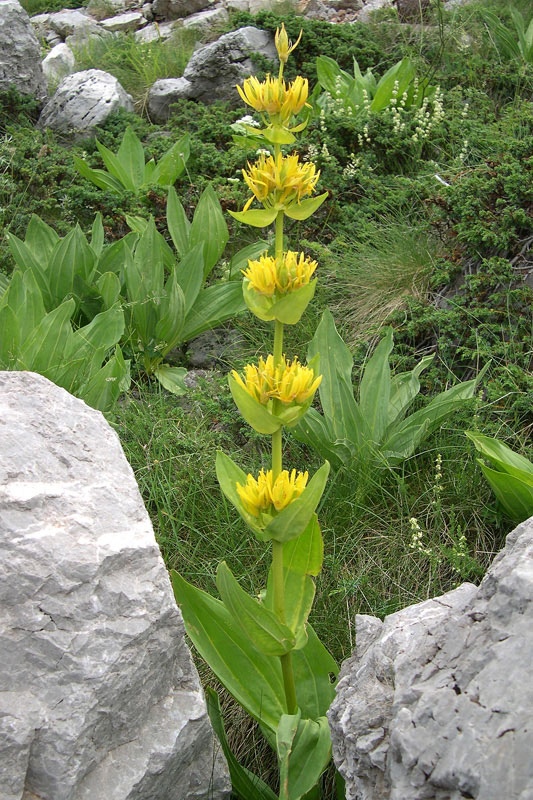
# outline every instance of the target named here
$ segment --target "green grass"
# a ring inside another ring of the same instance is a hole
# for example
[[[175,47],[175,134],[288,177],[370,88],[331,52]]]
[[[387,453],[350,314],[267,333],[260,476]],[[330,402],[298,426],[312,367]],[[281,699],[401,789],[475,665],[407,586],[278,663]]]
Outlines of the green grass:
[[[86,44],[75,47],[76,69],[81,70],[96,68],[109,72],[117,78],[125,90],[133,97],[136,109],[140,114],[145,111],[149,89],[156,80],[172,77],[181,77],[191,55],[198,35],[192,30],[178,28],[169,39],[145,43],[137,42],[133,34],[125,34],[107,37],[91,37]]]

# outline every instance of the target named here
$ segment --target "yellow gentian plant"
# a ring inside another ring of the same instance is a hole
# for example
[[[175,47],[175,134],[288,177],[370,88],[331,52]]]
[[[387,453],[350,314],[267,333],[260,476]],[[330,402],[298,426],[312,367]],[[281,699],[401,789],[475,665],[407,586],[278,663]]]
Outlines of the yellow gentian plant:
[[[323,544],[316,513],[330,469],[328,461],[309,479],[309,473],[283,468],[282,429],[296,425],[306,413],[321,382],[318,355],[307,366],[283,353],[284,324],[297,324],[315,292],[317,263],[303,253],[284,249],[284,218],[304,219],[312,215],[328,194],[314,195],[320,174],[313,163],[301,162],[297,154],[282,154],[282,144],[291,144],[306,121],[293,125],[293,118],[306,107],[308,81],[299,76],[287,86],[283,78],[284,65],[301,38],[292,45],[283,26],[275,35],[280,62],[279,75],[260,81],[252,76],[237,88],[242,99],[261,115],[264,126],[260,133],[274,150],[243,170],[244,179],[252,194],[242,212],[232,212],[236,220],[258,227],[275,223],[275,254],[264,253],[243,270],[243,294],[248,307],[259,319],[274,322],[273,352],[229,376],[230,391],[239,410],[252,429],[272,438],[271,467],[255,476],[246,473],[225,454],[218,452],[216,467],[220,488],[258,539],[272,545],[272,561],[266,587],[259,597],[251,597],[241,588],[224,561],[217,567],[219,601],[189,584],[173,571],[173,586],[191,639],[222,683],[260,725],[270,745],[276,750],[280,773],[279,800],[321,797],[318,782],[330,759],[330,732],[325,714],[334,695],[331,676],[337,674],[337,666],[308,623],[315,592],[314,578],[322,568]],[[235,794],[243,800],[277,800],[271,789],[238,764],[226,743],[217,696],[208,690],[210,715],[227,757]],[[263,208],[250,207],[257,200]]]

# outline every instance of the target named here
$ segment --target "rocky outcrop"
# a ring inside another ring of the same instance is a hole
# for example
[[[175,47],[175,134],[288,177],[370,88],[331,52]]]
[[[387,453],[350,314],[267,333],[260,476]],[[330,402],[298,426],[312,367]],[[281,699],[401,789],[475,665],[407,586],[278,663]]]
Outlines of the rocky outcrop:
[[[61,133],[91,135],[96,127],[104,122],[110,114],[122,108],[133,112],[133,101],[115,77],[100,70],[91,69],[71,74],[60,83],[55,93],[42,110],[39,120],[40,127],[44,128],[48,127]]]
[[[115,434],[102,415],[37,374],[4,371],[0,375],[0,797],[4,800],[105,800],[221,800],[230,796],[226,767],[215,745],[199,681],[185,640],[182,619],[174,601],[167,574],[131,470]]]
[[[369,616],[357,616],[356,652],[343,666],[335,700],[328,715],[332,732],[334,761],[347,782],[347,800],[459,800],[464,797],[479,800],[524,800],[533,796],[533,733],[530,725],[533,712],[533,682],[530,677],[533,660],[533,518],[514,529],[479,587],[467,583],[443,596],[407,608],[381,620]]]
[[[190,60],[181,78],[156,81],[150,91],[148,99],[148,111],[154,122],[163,122],[168,118],[170,105],[184,98],[197,100],[209,104],[218,101],[226,101],[236,106],[241,102],[235,89],[235,84],[241,82],[247,77],[255,72],[253,62],[250,57],[254,53],[258,53],[274,61],[277,57],[273,38],[270,33],[251,26],[247,26],[222,36],[218,40],[195,51]]]
[[[381,9],[386,8],[393,9],[392,0],[368,0],[358,14],[357,19],[360,22],[367,23],[372,21],[374,13],[375,12]]]
[[[40,47],[27,14],[17,0],[0,0],[0,91],[6,91],[12,86],[20,93],[34,95],[38,101],[44,101],[47,95],[46,82],[42,69]]]

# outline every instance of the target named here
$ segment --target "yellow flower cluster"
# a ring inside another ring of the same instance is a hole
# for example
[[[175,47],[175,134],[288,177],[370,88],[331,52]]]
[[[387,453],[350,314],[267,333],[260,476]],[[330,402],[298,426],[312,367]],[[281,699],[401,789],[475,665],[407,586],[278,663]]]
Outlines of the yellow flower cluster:
[[[281,261],[273,257],[263,255],[257,260],[248,260],[248,269],[241,271],[256,292],[267,297],[272,297],[276,294],[283,295],[289,292],[294,291],[309,283],[312,276],[317,267],[317,262],[305,257],[304,253],[299,253],[292,251],[283,252]]]
[[[298,38],[294,44],[289,41],[284,23],[282,23],[282,28],[276,30],[275,39],[275,44],[281,64],[284,65],[287,61],[290,54],[298,45],[301,39],[303,31],[301,30]]]
[[[236,382],[258,402],[263,405],[267,405],[270,399],[278,400],[285,405],[294,404],[301,405],[313,395],[321,382],[322,376],[315,376],[314,370],[301,364],[296,356],[291,363],[285,359],[275,366],[273,355],[269,355],[266,360],[261,357],[257,365],[253,364],[246,365],[244,379],[234,370],[232,374]]]
[[[306,104],[308,93],[308,80],[299,76],[287,86],[284,80],[267,75],[265,81],[261,82],[253,76],[244,81],[243,89],[238,84],[237,89],[243,101],[259,112],[271,115],[276,115],[276,121],[284,125],[288,124],[292,115],[298,114]]]
[[[312,162],[300,163],[298,155],[283,156],[280,152],[277,157],[262,155],[253,165],[248,162],[248,170],[243,170],[244,179],[254,196],[267,207],[275,207],[280,210],[294,202],[300,202],[303,197],[312,194],[319,179],[320,173]],[[255,197],[251,197],[244,206],[244,212],[248,209]]]
[[[308,472],[300,473],[293,469],[289,476],[288,470],[283,470],[273,482],[271,469],[265,473],[262,469],[257,480],[249,473],[245,485],[236,484],[238,494],[246,510],[256,518],[263,512],[272,513],[273,509],[278,512],[282,510],[303,493],[308,479]]]

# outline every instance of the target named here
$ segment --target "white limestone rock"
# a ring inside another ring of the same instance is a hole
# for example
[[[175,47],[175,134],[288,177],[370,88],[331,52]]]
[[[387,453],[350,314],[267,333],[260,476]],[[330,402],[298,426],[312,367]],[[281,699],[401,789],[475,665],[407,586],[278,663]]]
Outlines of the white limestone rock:
[[[230,10],[242,12],[249,12],[249,0],[226,0],[226,9]]]
[[[533,682],[530,675],[533,658],[533,518],[517,527],[507,538],[506,546],[494,561],[479,587],[466,583],[448,594],[407,608],[380,621],[373,617],[357,616],[356,651],[343,665],[336,698],[328,714],[331,729],[334,761],[346,781],[346,800],[461,800],[466,797],[482,800],[525,800],[533,795],[533,732],[530,725],[533,714]]]
[[[149,92],[147,109],[150,119],[154,122],[158,123],[166,121],[170,114],[170,106],[182,100],[192,98],[192,84],[183,77],[175,79],[160,79],[153,84]]]
[[[42,62],[43,71],[49,83],[56,84],[60,82],[66,76],[74,72],[75,68],[75,58],[71,49],[65,43],[60,43],[54,46]]]
[[[226,767],[214,742],[198,677],[185,641],[182,620],[132,471],[123,454],[117,437],[102,415],[37,374],[2,371],[0,378],[0,793],[2,800],[203,800],[230,798]]]
[[[110,114],[122,108],[133,112],[133,101],[115,77],[103,71],[92,69],[73,73],[66,77],[60,84],[55,93],[43,109],[39,119],[39,126],[43,128],[48,127],[62,133],[81,133],[85,135],[91,135],[95,128],[103,123]]]
[[[11,86],[21,93],[34,95],[38,101],[44,101],[47,95],[46,81],[42,69],[40,47],[28,15],[17,0],[0,0],[0,91],[7,91]]]
[[[111,32],[125,32],[137,30],[146,24],[146,20],[143,14],[137,11],[133,11],[124,13],[105,19],[100,22],[100,26],[105,30]]]
[[[50,14],[49,21],[49,27],[64,39],[81,29],[96,29],[97,25],[93,19],[85,13],[75,9],[73,10],[66,9],[61,11]]]
[[[197,30],[200,34],[208,34],[221,27],[227,23],[229,19],[229,15],[227,11],[224,7],[220,6],[215,8],[199,12],[188,17],[183,20],[183,27]]]
[[[159,40],[164,41],[172,37],[175,30],[176,23],[171,21],[166,23],[152,23],[135,32],[134,36],[136,41],[145,43]]]
[[[161,17],[170,20],[174,20],[186,17],[198,12],[205,10],[214,4],[217,0],[154,0],[153,5],[153,12],[156,17]]]
[[[217,101],[226,101],[235,106],[241,103],[235,88],[235,84],[241,82],[256,71],[250,57],[252,53],[258,53],[276,63],[277,55],[272,34],[252,26],[247,26],[222,36],[216,41],[198,49],[194,52],[182,76],[191,83],[190,96],[207,104]]]
[[[358,22],[366,23],[371,22],[375,11],[385,8],[393,8],[392,0],[366,0],[365,4],[358,14],[357,19]]]

